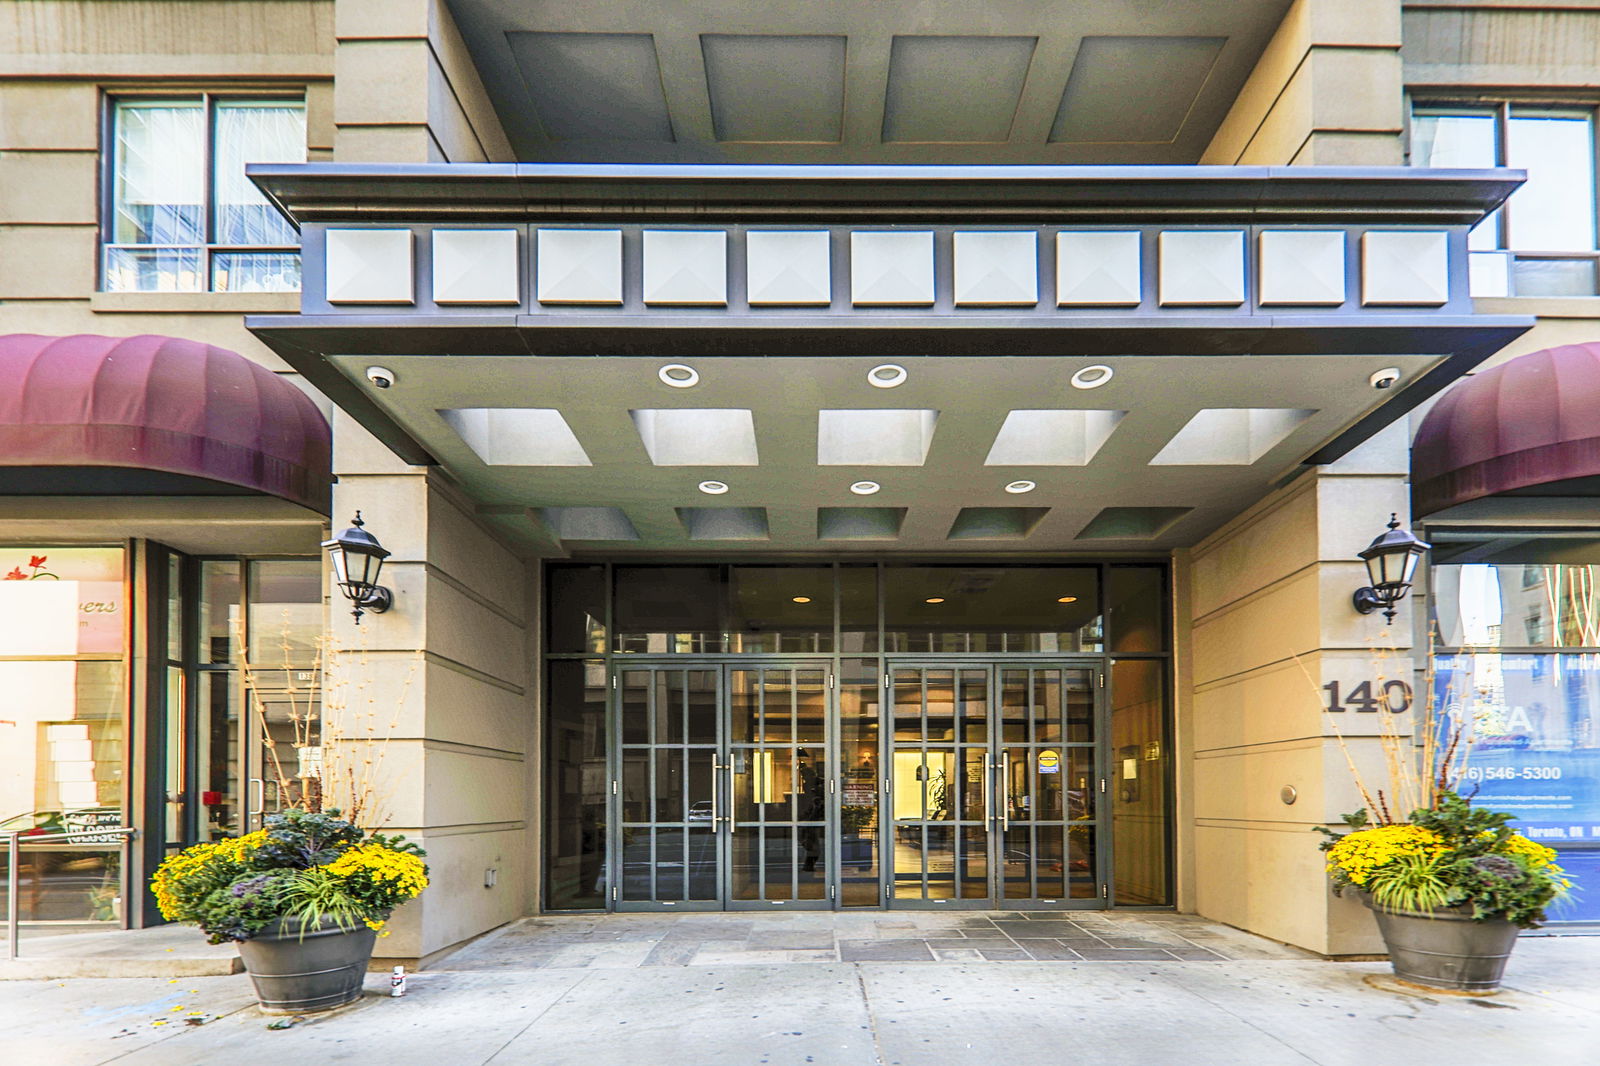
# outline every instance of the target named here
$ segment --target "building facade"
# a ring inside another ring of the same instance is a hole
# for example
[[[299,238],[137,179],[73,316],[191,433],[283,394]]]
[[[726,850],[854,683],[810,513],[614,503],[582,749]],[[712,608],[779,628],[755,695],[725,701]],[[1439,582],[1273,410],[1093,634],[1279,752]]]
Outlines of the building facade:
[[[1381,950],[1361,906],[1328,892],[1312,829],[1362,805],[1349,765],[1376,782],[1392,749],[1421,755],[1430,730],[1467,726],[1468,779],[1588,878],[1600,877],[1600,704],[1596,703],[1594,447],[1584,419],[1600,333],[1594,134],[1600,5],[1414,0],[1219,0],[1155,12],[1140,4],[817,4],[799,12],[639,3],[502,5],[470,0],[120,0],[0,6],[0,573],[1,830],[105,829],[105,839],[30,845],[19,873],[28,921],[153,923],[147,873],[170,849],[247,830],[331,776],[339,741],[313,731],[324,706],[387,738],[370,795],[386,825],[427,847],[435,887],[401,914],[381,953],[424,960],[523,914],[579,910],[1177,907],[1334,957]],[[1391,624],[1352,608],[1362,550],[1393,513],[1435,545],[1430,566]],[[353,620],[318,545],[359,513],[388,551],[389,610]]]

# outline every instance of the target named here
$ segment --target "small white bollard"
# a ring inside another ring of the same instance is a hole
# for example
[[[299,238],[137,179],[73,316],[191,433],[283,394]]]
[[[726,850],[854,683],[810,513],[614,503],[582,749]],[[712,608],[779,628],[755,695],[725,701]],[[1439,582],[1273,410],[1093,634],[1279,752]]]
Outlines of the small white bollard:
[[[407,976],[403,965],[396,965],[393,969],[391,976],[391,997],[400,997],[406,995]]]

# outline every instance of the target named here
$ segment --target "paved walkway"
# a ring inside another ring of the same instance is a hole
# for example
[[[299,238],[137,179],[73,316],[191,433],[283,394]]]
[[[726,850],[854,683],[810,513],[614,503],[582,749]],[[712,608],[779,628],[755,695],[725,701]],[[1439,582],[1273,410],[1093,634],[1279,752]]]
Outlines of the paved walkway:
[[[0,1063],[33,1066],[254,1066],[331,1062],[396,1066],[839,1066],[1307,1066],[1592,1066],[1600,1057],[1600,937],[1531,937],[1518,943],[1505,992],[1486,1000],[1397,990],[1382,963],[1333,963],[1297,956],[1235,931],[1212,936],[1177,917],[1131,919],[1151,927],[1133,938],[1126,916],[1091,935],[1102,942],[1134,938],[1182,952],[1167,936],[1208,947],[1217,959],[1028,960],[936,957],[942,940],[1088,942],[1081,936],[1016,937],[1001,927],[1011,921],[1094,925],[1094,918],[939,916],[941,935],[974,919],[990,920],[1002,936],[930,936],[918,920],[896,929],[897,916],[840,916],[834,944],[917,942],[925,962],[836,961],[787,955],[827,949],[759,947],[787,934],[817,934],[822,915],[533,919],[479,942],[436,970],[414,975],[406,998],[388,998],[383,974],[369,977],[367,997],[352,1007],[277,1030],[253,1007],[246,976],[7,982],[0,986]],[[666,964],[649,956],[681,939],[738,956],[736,962]],[[722,925],[720,941],[699,927]]]
[[[1254,959],[1309,959],[1315,956],[1193,916],[1159,912],[1043,911],[1020,912],[928,911],[900,912],[801,912],[782,913],[630,914],[524,919],[484,938],[433,966],[455,971],[775,964],[779,963],[1085,961],[1125,962],[1216,961]]]

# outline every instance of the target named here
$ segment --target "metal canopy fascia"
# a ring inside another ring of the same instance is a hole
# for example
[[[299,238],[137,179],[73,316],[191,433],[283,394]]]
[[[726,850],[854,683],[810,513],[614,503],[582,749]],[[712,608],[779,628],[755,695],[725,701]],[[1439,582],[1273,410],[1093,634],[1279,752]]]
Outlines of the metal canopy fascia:
[[[1471,225],[1495,209],[1525,180],[1525,172],[1505,169],[1441,169],[1390,167],[1050,166],[773,166],[565,164],[313,164],[250,164],[246,174],[288,218],[300,222],[413,222],[479,220],[697,220],[793,222],[946,221],[1273,223],[1339,223]]]

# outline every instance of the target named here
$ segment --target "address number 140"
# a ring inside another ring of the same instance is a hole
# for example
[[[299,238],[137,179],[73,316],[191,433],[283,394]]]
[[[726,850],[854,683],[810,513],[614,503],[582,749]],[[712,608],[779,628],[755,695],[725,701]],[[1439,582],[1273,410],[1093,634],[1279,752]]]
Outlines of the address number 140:
[[[1408,711],[1412,707],[1413,695],[1411,686],[1403,680],[1392,679],[1379,683],[1362,681],[1342,695],[1340,682],[1332,681],[1322,687],[1327,696],[1325,712],[1342,713],[1351,710],[1361,713],[1375,713],[1381,710],[1397,713]]]

